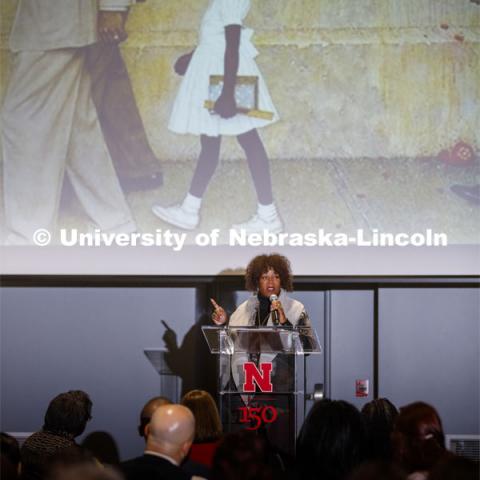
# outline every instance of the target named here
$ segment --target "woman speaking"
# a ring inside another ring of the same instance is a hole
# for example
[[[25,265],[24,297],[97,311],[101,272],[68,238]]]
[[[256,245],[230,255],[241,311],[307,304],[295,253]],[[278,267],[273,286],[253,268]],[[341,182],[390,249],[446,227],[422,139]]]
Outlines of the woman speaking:
[[[279,451],[293,453],[295,433],[295,397],[293,393],[295,389],[295,355],[275,353],[268,347],[266,352],[262,346],[257,353],[237,352],[232,355],[229,376],[235,386],[230,386],[239,393],[236,401],[228,400],[224,408],[233,419],[235,411],[244,411],[252,408],[256,411],[273,408],[275,412],[275,421],[263,426],[270,444]],[[252,291],[253,295],[233,312],[229,319],[224,309],[213,298],[211,301],[214,308],[212,319],[216,325],[227,325],[231,327],[268,327],[291,330],[301,329],[303,334],[311,335],[310,320],[302,303],[289,297],[287,293],[293,290],[290,264],[287,258],[278,254],[258,255],[251,260],[246,269],[246,289]],[[244,392],[245,380],[244,366],[248,362],[254,362],[258,366],[268,362],[272,364],[271,376],[272,392],[265,395],[257,389],[254,394]]]
[[[289,297],[287,293],[293,290],[291,269],[289,260],[284,256],[277,254],[264,255],[257,256],[251,260],[246,269],[246,289],[253,292],[253,296],[240,305],[233,313],[228,321],[228,325],[237,327],[246,326],[272,326],[277,325],[294,327],[301,326],[310,327],[310,321],[303,304]],[[226,312],[215,300],[211,299],[214,310],[211,318],[216,325],[224,325],[228,319]]]

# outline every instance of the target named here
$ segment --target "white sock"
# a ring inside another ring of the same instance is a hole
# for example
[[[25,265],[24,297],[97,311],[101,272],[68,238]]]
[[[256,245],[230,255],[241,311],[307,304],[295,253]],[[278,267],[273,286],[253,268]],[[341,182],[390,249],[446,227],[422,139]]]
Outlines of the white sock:
[[[257,209],[257,213],[259,217],[265,220],[273,220],[277,215],[277,211],[274,203],[268,204],[269,205],[264,205],[259,203]]]
[[[198,212],[201,206],[202,199],[203,198],[194,196],[189,193],[188,192],[182,203],[182,208],[186,209],[186,210],[194,212]]]

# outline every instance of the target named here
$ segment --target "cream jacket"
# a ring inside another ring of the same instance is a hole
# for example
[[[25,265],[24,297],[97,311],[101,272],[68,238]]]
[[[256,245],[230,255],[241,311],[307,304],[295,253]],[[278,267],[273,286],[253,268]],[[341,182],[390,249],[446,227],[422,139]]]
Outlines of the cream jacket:
[[[286,292],[282,289],[278,298],[281,303],[287,319],[294,327],[298,325],[305,326],[310,326],[310,322],[307,314],[306,314],[304,305],[300,302],[289,297]],[[256,295],[251,295],[253,296],[241,304],[232,314],[229,321],[229,326],[254,326],[256,318],[259,302]],[[266,326],[273,326],[272,316],[270,313]]]

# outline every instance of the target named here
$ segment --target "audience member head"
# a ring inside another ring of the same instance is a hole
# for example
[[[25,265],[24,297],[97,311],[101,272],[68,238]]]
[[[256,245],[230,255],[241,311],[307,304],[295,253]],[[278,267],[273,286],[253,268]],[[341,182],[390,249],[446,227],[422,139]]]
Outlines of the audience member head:
[[[452,454],[447,456],[439,462],[437,464],[432,470],[429,476],[429,480],[478,480],[480,477],[479,473],[480,471],[480,465],[479,463],[463,457],[457,456]]]
[[[120,463],[120,457],[117,444],[114,438],[109,432],[101,431],[94,431],[85,436],[81,443],[81,448],[89,452],[103,465],[116,465]]]
[[[48,480],[124,480],[121,474],[111,468],[105,467],[98,465],[82,464],[80,465],[75,465],[59,468],[54,471],[48,476]]]
[[[148,424],[155,410],[160,406],[167,405],[173,403],[167,397],[161,396],[156,396],[147,401],[147,402],[143,407],[140,413],[140,422],[138,426],[138,431],[140,436],[146,439],[145,428]]]
[[[348,480],[406,480],[408,475],[396,465],[390,462],[382,461],[376,461],[374,462],[367,462],[354,469],[353,473],[348,478]]]
[[[297,465],[301,478],[325,478],[331,480],[343,479],[350,473],[352,469],[364,459],[364,446],[366,435],[363,420],[359,411],[352,405],[345,401],[325,399],[315,403],[304,421],[297,442]]]
[[[75,438],[83,433],[87,423],[91,418],[92,403],[88,395],[80,389],[59,394],[50,402],[45,415],[43,430],[55,434],[67,436],[71,438]]]
[[[56,454],[51,460],[46,478],[48,480],[122,480],[121,476],[113,470],[100,464],[93,456],[83,449],[76,446]]]
[[[186,406],[175,404],[159,406],[154,412],[149,423],[146,428],[147,438],[146,450],[152,451],[158,453],[168,456],[179,463],[187,456],[194,438],[195,430],[195,420],[191,411]]]
[[[91,465],[98,466],[98,461],[91,452],[73,443],[71,446],[57,451],[49,458],[48,466],[47,477],[57,470],[61,470],[80,465]]]
[[[222,434],[222,426],[218,409],[212,396],[207,392],[203,390],[192,390],[184,395],[180,403],[191,410],[195,418],[195,435],[194,442],[198,443],[205,442],[212,442],[218,440]]]
[[[430,471],[433,466],[446,454],[445,445],[444,434],[441,420],[436,410],[430,405],[423,402],[415,402],[400,408],[401,409],[395,423],[394,430],[392,434],[393,452],[395,461],[405,469],[409,473],[417,471]]]
[[[247,430],[226,434],[220,443],[215,453],[212,467],[211,480],[270,480],[274,479],[271,467],[268,464],[269,449],[264,437],[258,435],[254,432]]]
[[[87,423],[91,416],[92,401],[84,391],[76,390],[60,394],[51,401],[45,414],[43,430],[35,433],[25,440],[21,448],[22,468],[22,478],[43,478],[53,458],[67,450],[75,447],[74,438],[83,433]]]
[[[289,260],[284,256],[274,253],[269,255],[258,255],[251,260],[247,266],[245,275],[246,289],[250,291],[257,291],[260,286],[260,279],[262,275],[267,273],[271,270],[280,276],[280,287],[288,291],[293,291],[293,277]]]
[[[0,478],[3,480],[8,480],[17,478],[19,470],[20,458],[20,450],[18,442],[15,437],[1,431],[0,436],[0,442],[1,464]]]
[[[387,398],[379,398],[366,403],[362,408],[361,413],[364,419],[366,425],[368,450],[366,453],[368,457],[373,460],[392,460],[391,435],[395,420],[398,414],[397,408]]]

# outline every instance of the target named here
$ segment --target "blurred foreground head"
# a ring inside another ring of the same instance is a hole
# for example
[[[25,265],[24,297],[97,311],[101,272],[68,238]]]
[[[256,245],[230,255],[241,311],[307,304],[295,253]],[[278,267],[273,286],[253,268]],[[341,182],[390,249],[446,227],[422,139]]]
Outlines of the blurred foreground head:
[[[391,434],[393,430],[395,421],[398,415],[398,410],[392,402],[385,398],[379,398],[366,403],[362,408],[361,413],[364,419],[367,431],[367,440],[368,446],[367,457],[373,460],[391,460],[392,455],[391,440]]]
[[[352,470],[356,466],[364,460],[364,449],[366,434],[363,420],[361,414],[354,406],[346,401],[325,399],[315,403],[306,418],[300,432],[297,442],[297,465],[302,479],[319,478],[333,480],[339,480],[345,478]]]
[[[400,408],[400,412],[395,422],[394,430],[392,434],[392,439],[394,458],[397,463],[409,473],[417,471],[430,471],[435,464],[447,454],[445,447],[445,439],[441,420],[439,415],[433,406],[423,402],[415,402]]]
[[[268,457],[269,451],[265,438],[251,431],[245,430],[242,431],[226,434],[216,450],[213,462],[211,479],[214,480],[273,480],[274,476],[271,468],[268,464]]]
[[[47,478],[47,480],[123,480],[121,474],[108,467],[105,467],[99,464],[90,462],[81,463],[68,465],[58,465],[53,468]]]
[[[449,455],[443,459],[434,467],[429,476],[429,480],[478,480],[480,477],[480,463],[461,457],[453,455]]]
[[[1,463],[0,478],[3,480],[13,480],[17,478],[19,472],[20,456],[20,450],[18,442],[15,437],[1,431],[0,436],[0,443]]]

